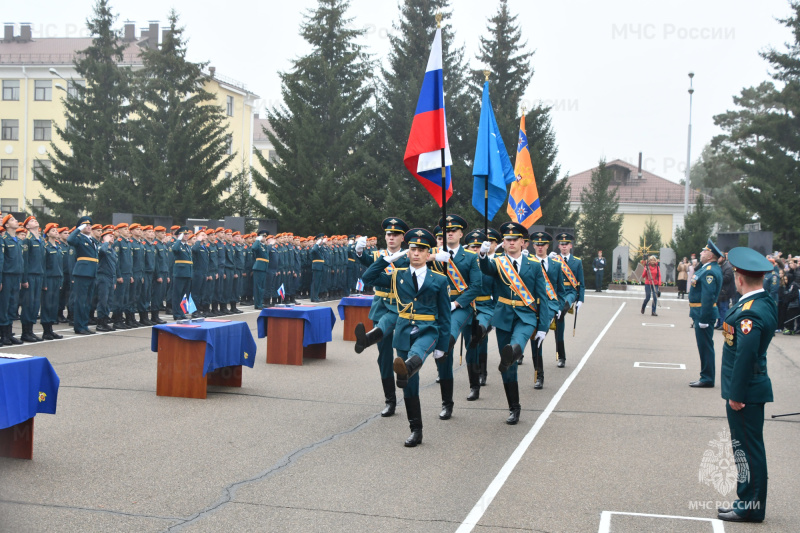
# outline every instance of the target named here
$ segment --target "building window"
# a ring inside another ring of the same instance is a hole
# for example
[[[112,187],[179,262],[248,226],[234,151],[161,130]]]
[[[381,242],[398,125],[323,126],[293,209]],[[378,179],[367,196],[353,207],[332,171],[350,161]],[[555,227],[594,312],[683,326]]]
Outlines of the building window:
[[[2,119],[2,140],[19,140],[19,121],[15,119]]]
[[[227,115],[229,116],[233,116],[234,114],[234,100],[233,96],[228,95],[226,99],[227,103]]]
[[[20,99],[19,94],[20,84],[19,80],[4,80],[2,85],[3,89],[2,98],[4,100],[10,100],[17,101]]]
[[[231,155],[232,153],[232,144],[233,138],[232,140],[232,135],[228,135],[227,137],[226,135],[226,143],[227,147],[226,150],[226,154]]]
[[[0,162],[0,179],[5,180],[18,180],[18,159],[2,159]]]
[[[268,150],[268,158],[269,162],[276,165],[279,164],[280,160],[275,150]]]
[[[231,193],[232,189],[232,183],[233,182],[229,181],[227,186],[224,192]],[[229,172],[224,172],[225,180],[230,180],[231,178],[233,173]]]
[[[7,213],[12,212],[18,212],[18,199],[14,198],[0,198],[0,212]]]
[[[35,101],[52,101],[52,80],[35,80]]]
[[[51,215],[52,211],[50,208],[46,207],[43,200],[39,198],[35,198],[30,201],[32,207],[40,211],[45,215]]]
[[[81,80],[69,80],[67,83],[67,91],[68,97],[72,98],[76,98],[80,97],[79,89],[76,88],[77,85],[83,88],[86,86],[85,81]]]
[[[33,180],[35,181],[39,180],[39,176],[44,174],[44,169],[50,170],[52,163],[49,159],[35,159],[33,163]]]
[[[50,120],[34,120],[34,141],[51,141],[51,128],[52,128]]]

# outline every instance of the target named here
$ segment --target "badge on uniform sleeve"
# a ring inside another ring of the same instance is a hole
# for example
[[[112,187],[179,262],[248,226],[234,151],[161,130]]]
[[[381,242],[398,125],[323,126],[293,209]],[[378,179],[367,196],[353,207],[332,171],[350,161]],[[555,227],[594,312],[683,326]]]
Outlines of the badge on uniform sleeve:
[[[742,331],[745,335],[749,333],[752,330],[753,324],[752,320],[748,319],[743,319],[740,324],[740,327]]]
[[[710,275],[708,276],[706,276],[706,280],[708,284],[709,284],[713,283],[714,279],[714,276]]]

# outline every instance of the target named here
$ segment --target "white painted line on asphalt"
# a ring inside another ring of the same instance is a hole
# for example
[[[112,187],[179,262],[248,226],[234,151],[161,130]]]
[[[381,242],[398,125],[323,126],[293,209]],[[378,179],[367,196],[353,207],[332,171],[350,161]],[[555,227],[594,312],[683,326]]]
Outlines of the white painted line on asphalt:
[[[578,375],[597,346],[626,305],[624,301],[587,351],[573,371],[558,390],[532,427],[511,455],[455,533],[470,533],[478,523],[491,503],[527,450],[569,387]]]
[[[602,510],[598,533],[609,533],[611,529],[611,519],[612,515],[638,516],[639,517],[653,518],[674,519],[700,521],[705,521],[711,523],[713,533],[724,533],[725,531],[723,522],[718,519],[694,517],[676,516],[652,514],[623,512],[603,511]]]
[[[685,364],[666,363],[648,362],[635,362],[633,366],[636,368],[653,368],[670,369],[674,369],[685,370],[686,368]]]
[[[674,324],[670,324],[652,323],[642,323],[642,326],[649,327],[661,327],[674,328],[675,326]]]
[[[594,294],[586,293],[584,297],[589,298],[612,299],[626,299],[637,300],[644,301],[644,293],[640,296],[625,296],[613,294]],[[659,301],[679,302],[682,300],[675,298],[665,298],[661,297]]]

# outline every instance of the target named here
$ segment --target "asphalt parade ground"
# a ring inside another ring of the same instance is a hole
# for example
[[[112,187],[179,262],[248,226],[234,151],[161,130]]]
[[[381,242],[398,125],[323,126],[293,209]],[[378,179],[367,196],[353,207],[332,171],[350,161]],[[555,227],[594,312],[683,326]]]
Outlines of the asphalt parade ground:
[[[0,532],[375,532],[714,532],[795,532],[800,529],[795,502],[800,501],[800,416],[771,419],[771,415],[800,411],[800,339],[777,335],[769,349],[768,364],[776,401],[766,407],[765,439],[770,476],[766,519],[763,524],[733,524],[716,521],[716,506],[735,499],[735,490],[725,491],[733,465],[725,460],[727,421],[718,383],[723,336],[716,334],[717,378],[714,389],[690,389],[687,384],[699,376],[699,362],[686,300],[663,298],[656,318],[640,312],[641,300],[637,295],[588,292],[573,338],[571,314],[567,319],[567,368],[557,369],[552,332],[545,341],[545,389],[536,392],[529,346],[519,371],[522,414],[518,426],[505,425],[508,409],[497,367],[499,356],[493,332],[489,344],[489,378],[477,402],[467,402],[468,376],[456,353],[454,418],[438,420],[441,400],[432,359],[420,371],[424,442],[414,449],[402,446],[410,431],[402,403],[393,417],[380,418],[383,399],[374,346],[359,355],[342,338],[342,321],[337,319],[326,360],[306,359],[303,366],[266,365],[266,339],[259,339],[254,369],[244,368],[242,389],[212,387],[206,400],[156,397],[156,354],[150,351],[151,328],[145,328],[9,347],[5,351],[48,357],[61,379],[57,414],[36,416],[33,461],[0,458]],[[708,449],[718,454],[715,477],[702,479],[701,462]],[[255,338],[257,310],[231,318],[247,321]]]

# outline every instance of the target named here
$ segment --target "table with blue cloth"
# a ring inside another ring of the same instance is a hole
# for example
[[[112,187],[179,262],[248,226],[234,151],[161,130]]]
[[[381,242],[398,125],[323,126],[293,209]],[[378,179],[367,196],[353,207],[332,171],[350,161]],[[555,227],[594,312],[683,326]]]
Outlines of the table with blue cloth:
[[[259,338],[267,337],[267,364],[278,364],[303,365],[303,357],[326,359],[326,344],[332,340],[332,330],[336,320],[333,310],[329,307],[309,306],[300,305],[292,307],[277,307],[263,309],[257,320]]]
[[[363,323],[367,331],[371,330],[373,326],[372,322],[369,318],[369,313],[373,300],[372,296],[343,297],[338,305],[339,317],[344,321],[343,328],[343,340],[348,341],[356,341],[355,332],[355,326],[359,323]]]
[[[17,359],[2,357],[12,355],[3,353],[0,357],[0,456],[24,459],[32,459],[33,447],[33,419],[37,413],[55,414],[60,380],[47,358],[41,357],[28,357]]]
[[[208,385],[241,387],[243,365],[253,368],[257,347],[247,323],[239,321],[206,320],[198,323],[157,325],[153,327],[151,341],[151,350],[158,353],[157,386],[157,396],[197,398],[206,398]]]

